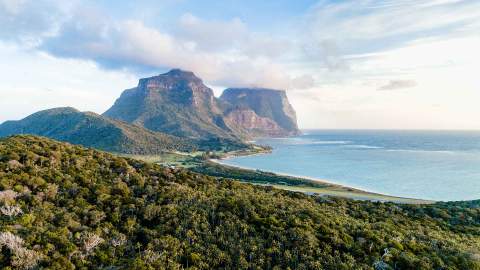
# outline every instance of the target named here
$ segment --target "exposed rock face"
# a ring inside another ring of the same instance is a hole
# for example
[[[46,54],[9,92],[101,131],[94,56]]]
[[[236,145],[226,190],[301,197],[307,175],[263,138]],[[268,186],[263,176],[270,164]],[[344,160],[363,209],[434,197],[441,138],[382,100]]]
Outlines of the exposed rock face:
[[[225,117],[227,123],[233,127],[237,128],[238,132],[246,136],[252,137],[271,136],[275,137],[278,136],[282,136],[282,130],[277,123],[270,119],[265,117],[261,117],[256,114],[253,110],[245,108],[236,108],[226,113]]]
[[[287,136],[298,135],[300,132],[297,125],[296,115],[294,110],[290,104],[286,95],[285,91],[281,90],[258,88],[229,88],[224,91],[220,99],[228,105],[225,114],[229,125],[240,127],[250,135],[255,137],[262,136]]]
[[[124,121],[153,130],[181,137],[198,138],[223,138],[234,140],[264,136],[287,136],[299,134],[295,113],[288,101],[285,91],[269,89],[246,89],[233,88],[225,90],[221,98],[217,99],[214,95],[212,90],[203,84],[202,80],[191,72],[175,69],[163,74],[148,78],[140,79],[137,87],[125,90],[112,107],[103,114],[108,117]]]
[[[29,134],[38,135],[85,146],[92,147],[107,151],[136,154],[154,154],[169,150],[173,150],[188,151],[194,148],[193,143],[187,140],[156,132],[115,120],[90,112],[81,112],[73,108],[56,108],[38,112],[18,121],[8,121],[0,125],[0,137],[18,134]]]
[[[209,138],[217,137],[224,138],[236,138],[235,133],[228,127],[224,121],[222,110],[211,89],[205,86],[202,81],[191,72],[174,69],[164,74],[140,80],[137,87],[125,91],[112,107],[103,114],[106,116],[135,124],[154,131],[158,131],[182,137]]]

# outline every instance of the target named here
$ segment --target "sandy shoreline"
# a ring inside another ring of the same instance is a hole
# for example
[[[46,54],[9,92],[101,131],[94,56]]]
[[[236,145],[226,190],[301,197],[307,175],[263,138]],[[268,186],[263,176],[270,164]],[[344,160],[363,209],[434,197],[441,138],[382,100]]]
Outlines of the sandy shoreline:
[[[223,160],[236,157],[237,156],[230,156],[230,157],[219,159],[210,159],[209,161],[225,166],[228,166],[237,168],[241,169],[257,171],[258,170],[264,172],[272,173],[279,176],[298,178],[309,180],[317,182],[321,184],[325,184],[344,187],[358,190],[363,191],[363,190],[353,187],[344,186],[340,184],[324,179],[317,178],[306,176],[298,175],[268,171],[263,171],[255,168],[236,165],[234,165],[222,162],[222,160]],[[252,156],[255,155],[260,155],[260,153],[252,154]],[[363,192],[367,192],[371,193],[372,192],[366,191]],[[262,154],[267,154],[265,153],[261,153]],[[388,196],[390,195],[385,195]]]
[[[260,153],[254,153],[250,154],[244,153],[237,155],[233,153],[228,154],[219,159],[208,159],[210,161],[223,166],[227,166],[244,170],[259,171],[266,173],[271,173],[279,176],[296,178],[311,181],[328,186],[330,186],[324,189],[317,188],[319,190],[330,191],[332,192],[324,192],[325,194],[336,195],[342,197],[346,197],[363,200],[370,200],[389,201],[403,203],[433,203],[434,201],[430,200],[411,198],[401,197],[369,191],[354,187],[344,185],[333,182],[326,179],[322,179],[313,177],[268,171],[264,171],[254,168],[229,164],[221,161],[223,160],[242,156],[261,155],[271,153],[269,152],[262,152]],[[296,191],[298,188],[291,186],[285,185],[286,189]],[[271,185],[281,189],[281,185]],[[315,190],[315,187],[310,189]]]

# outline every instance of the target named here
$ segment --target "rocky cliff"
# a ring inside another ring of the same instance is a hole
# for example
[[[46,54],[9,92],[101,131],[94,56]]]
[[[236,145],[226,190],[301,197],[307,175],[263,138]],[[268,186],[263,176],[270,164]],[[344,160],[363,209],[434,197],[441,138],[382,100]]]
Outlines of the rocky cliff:
[[[141,79],[136,87],[125,91],[112,107],[103,114],[106,116],[125,121],[154,131],[158,131],[182,137],[205,138],[236,138],[235,132],[228,127],[224,121],[223,112],[211,89],[204,85],[201,79],[197,77],[191,72],[175,69],[166,73],[153,77]]]
[[[258,88],[230,88],[225,90],[220,98],[223,102],[227,104],[225,113],[228,125],[240,127],[252,136],[290,136],[300,134],[297,124],[296,114],[293,108],[290,104],[286,95],[285,91],[272,89]]]
[[[203,84],[201,79],[191,72],[175,69],[161,75],[140,79],[137,87],[125,90],[112,107],[104,113],[104,116],[120,120],[152,130],[167,133],[175,136],[193,138],[225,138],[231,140],[237,140],[265,136],[287,136],[299,134],[295,113],[287,98],[285,91],[269,89],[232,88],[225,90],[220,99],[215,98],[212,90]]]

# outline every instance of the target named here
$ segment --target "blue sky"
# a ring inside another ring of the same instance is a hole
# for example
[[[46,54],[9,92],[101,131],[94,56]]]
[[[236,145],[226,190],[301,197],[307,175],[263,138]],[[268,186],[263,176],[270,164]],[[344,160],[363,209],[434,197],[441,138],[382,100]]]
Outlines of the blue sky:
[[[278,1],[206,1],[170,0],[120,1],[0,0],[0,71],[3,76],[0,82],[0,122],[24,117],[38,110],[59,106],[71,106],[101,113],[110,106],[123,89],[135,86],[138,78],[160,73],[172,68],[192,70],[219,94],[224,88],[234,86],[253,86],[285,89],[298,114],[300,126],[304,128],[387,128],[424,129],[480,129],[480,107],[476,104],[480,97],[480,80],[475,72],[480,61],[480,0],[412,0]]]
[[[161,1],[153,1],[155,0],[135,2],[137,1],[123,2],[126,4],[118,5],[118,1],[93,1],[97,6],[101,6],[105,10],[109,10],[116,16],[127,17],[131,19],[139,19],[145,22],[159,26],[167,26],[184,14],[187,13],[197,14],[204,18],[212,20],[229,20],[232,18],[238,18],[245,22],[249,27],[269,31],[276,27],[277,24],[282,24],[283,21],[302,16],[307,11],[319,1],[313,0],[306,0],[292,1],[288,0],[268,1],[258,1],[252,0],[238,1],[230,0],[220,1],[216,0],[194,1],[173,0]]]

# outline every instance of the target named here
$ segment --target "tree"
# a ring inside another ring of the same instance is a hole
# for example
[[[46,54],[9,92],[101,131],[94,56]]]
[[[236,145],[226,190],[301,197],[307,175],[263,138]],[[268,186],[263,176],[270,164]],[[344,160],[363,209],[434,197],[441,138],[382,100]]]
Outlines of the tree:
[[[83,235],[83,239],[82,244],[83,242],[83,248],[85,252],[84,254],[88,256],[97,246],[103,242],[104,242],[104,239],[97,235],[97,234],[89,232],[88,232]]]
[[[22,214],[23,212],[20,207],[17,206],[5,205],[1,207],[0,206],[0,211],[2,214],[7,216],[10,217],[16,216]]]

